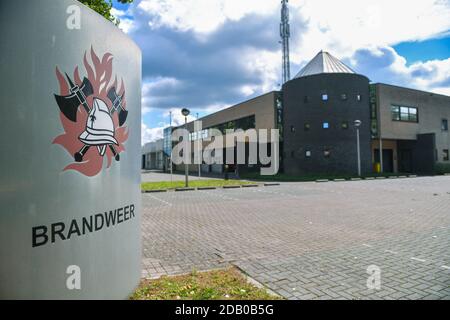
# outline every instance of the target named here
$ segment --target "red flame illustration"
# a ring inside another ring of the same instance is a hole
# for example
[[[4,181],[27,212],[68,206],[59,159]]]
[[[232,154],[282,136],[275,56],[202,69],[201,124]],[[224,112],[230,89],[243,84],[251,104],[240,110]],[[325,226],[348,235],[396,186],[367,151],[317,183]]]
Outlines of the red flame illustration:
[[[86,76],[90,81],[93,87],[94,92],[92,96],[87,97],[87,103],[92,106],[94,98],[98,98],[104,101],[111,111],[112,103],[107,97],[107,93],[110,88],[115,87],[117,91],[118,95],[124,95],[126,89],[122,78],[119,89],[117,86],[117,76],[115,76],[114,82],[111,83],[112,73],[112,67],[113,55],[106,52],[100,60],[91,46],[90,55],[92,65],[88,61],[87,53],[84,54],[83,63],[87,74]],[[60,119],[65,132],[54,139],[53,144],[60,144],[72,157],[85,145],[77,138],[86,130],[86,123],[88,115],[82,106],[79,106],[77,116],[77,122],[72,122],[60,112]],[[96,147],[91,147],[83,157],[83,162],[78,163],[74,162],[65,167],[64,171],[71,170],[75,170],[87,176],[91,177],[96,175],[102,170],[103,164],[103,158],[99,153]],[[128,126],[119,127],[118,113],[116,111],[112,116],[115,130],[115,137],[118,143],[115,147],[117,153],[122,153],[125,149],[123,144],[127,141],[129,134]],[[68,83],[64,76],[57,67],[56,74],[60,88],[60,95],[65,96],[70,94],[70,88]],[[73,76],[74,82],[80,87],[82,83],[78,66],[74,69]],[[106,152],[107,164],[107,169],[111,166],[113,155],[111,150],[108,147]],[[125,110],[126,107],[126,101],[124,96],[122,101],[122,105]]]

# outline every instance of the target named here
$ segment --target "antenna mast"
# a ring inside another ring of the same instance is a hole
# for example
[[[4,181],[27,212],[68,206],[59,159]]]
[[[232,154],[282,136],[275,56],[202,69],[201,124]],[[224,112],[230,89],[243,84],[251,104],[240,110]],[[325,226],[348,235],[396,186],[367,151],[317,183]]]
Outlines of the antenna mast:
[[[290,80],[290,67],[289,48],[290,28],[289,21],[289,17],[288,0],[282,0],[280,32],[283,53],[282,62],[282,82],[283,84]]]

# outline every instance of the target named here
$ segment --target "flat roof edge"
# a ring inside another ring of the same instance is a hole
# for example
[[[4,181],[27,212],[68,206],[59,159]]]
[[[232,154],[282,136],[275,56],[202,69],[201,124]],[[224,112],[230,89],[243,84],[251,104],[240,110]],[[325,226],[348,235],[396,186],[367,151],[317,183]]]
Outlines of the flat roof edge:
[[[404,87],[397,85],[390,84],[378,82],[376,83],[371,83],[371,85],[380,86],[385,86],[397,88],[406,90],[413,91],[421,93],[429,94],[433,95],[440,96],[447,98],[450,98],[450,96],[443,94],[433,92],[422,90],[406,87]]]

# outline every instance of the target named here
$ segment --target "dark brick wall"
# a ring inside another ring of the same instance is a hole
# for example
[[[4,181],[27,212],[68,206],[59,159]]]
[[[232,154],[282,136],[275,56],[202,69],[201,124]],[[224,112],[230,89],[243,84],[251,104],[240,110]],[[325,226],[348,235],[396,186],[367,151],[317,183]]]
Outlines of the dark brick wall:
[[[283,85],[284,111],[284,142],[283,151],[284,172],[288,174],[306,174],[310,173],[351,174],[357,173],[356,131],[353,125],[354,120],[362,120],[360,130],[362,173],[368,173],[372,171],[371,154],[370,120],[369,99],[369,83],[366,77],[354,74],[320,74],[292,80]],[[342,129],[341,125],[344,121],[348,122],[349,129]],[[324,149],[329,149],[331,154],[328,158],[324,156]],[[310,130],[305,132],[304,123],[310,123]],[[322,94],[328,94],[328,101],[322,101]],[[323,129],[323,122],[329,122],[329,129]],[[311,157],[307,158],[305,154],[306,150],[311,150]],[[342,94],[348,95],[346,100],[341,99]],[[361,101],[357,101],[357,95],[361,95]],[[295,132],[291,132],[291,126],[295,128]],[[307,102],[305,96],[309,97]]]

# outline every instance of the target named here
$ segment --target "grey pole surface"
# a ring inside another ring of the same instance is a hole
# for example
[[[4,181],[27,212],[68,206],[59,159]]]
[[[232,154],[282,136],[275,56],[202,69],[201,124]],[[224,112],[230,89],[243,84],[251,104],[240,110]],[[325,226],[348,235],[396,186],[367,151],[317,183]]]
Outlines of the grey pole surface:
[[[187,189],[189,185],[188,180],[188,173],[189,175],[188,168],[188,164],[186,162],[187,156],[185,156],[185,165],[184,163],[185,167],[185,186]],[[185,116],[185,127],[187,131],[187,116]],[[188,138],[188,142],[186,143],[190,143]]]
[[[170,138],[171,143],[170,150],[171,148],[170,155],[170,169],[171,183],[173,183],[173,165],[172,154],[172,141]],[[170,121],[171,138],[172,136],[172,111],[169,112],[170,117]]]
[[[357,145],[357,160],[358,172],[358,176],[361,176],[361,160],[360,145],[360,141],[359,128],[361,125],[363,123],[359,120],[355,120],[354,123],[355,129],[356,127]]]
[[[187,154],[188,153],[184,154],[185,176],[185,187],[188,188],[188,173],[189,175],[188,168],[188,163],[186,163],[191,161],[187,161],[187,159],[188,155],[190,160],[191,154],[187,155]],[[185,118],[185,129],[188,130],[187,125],[187,117],[189,116],[190,112],[190,110],[186,108],[183,108],[181,111],[182,114]],[[191,143],[189,140],[189,133],[187,137],[186,145]],[[185,153],[188,150],[184,150]]]
[[[0,1],[0,108],[4,120],[0,129],[0,204],[0,299],[125,299],[133,292],[141,277],[141,246],[140,223],[141,201],[140,181],[141,145],[141,50],[131,39],[113,24],[76,0]],[[100,138],[94,134],[101,131],[105,134]]]
[[[361,162],[360,145],[360,141],[359,128],[357,128],[357,146],[358,162],[358,175],[361,176]]]
[[[201,145],[202,141],[201,132],[197,132],[197,141],[198,147],[197,149],[199,157],[200,157],[198,167],[198,175],[200,179],[201,177],[201,162],[202,158],[200,154],[201,150]],[[196,115],[197,120],[198,122],[199,116],[198,112]]]
[[[380,173],[383,173],[384,169],[383,171],[383,144],[381,136],[381,132],[378,134],[380,134],[379,143],[379,151],[380,167]]]

